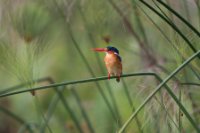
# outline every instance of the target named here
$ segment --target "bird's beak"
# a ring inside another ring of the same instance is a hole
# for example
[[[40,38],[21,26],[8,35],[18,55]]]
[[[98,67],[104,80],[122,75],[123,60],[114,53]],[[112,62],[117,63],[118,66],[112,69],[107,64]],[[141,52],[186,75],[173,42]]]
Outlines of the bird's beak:
[[[107,52],[108,51],[107,48],[94,48],[91,50],[95,51],[100,52]]]

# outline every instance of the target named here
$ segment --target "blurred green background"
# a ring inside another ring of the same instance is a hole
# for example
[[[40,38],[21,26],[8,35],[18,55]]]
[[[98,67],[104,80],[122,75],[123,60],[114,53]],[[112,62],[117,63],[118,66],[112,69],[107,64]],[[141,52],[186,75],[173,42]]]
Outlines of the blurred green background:
[[[172,12],[156,0],[145,0],[148,4],[166,18],[172,26],[171,26],[142,2],[139,0],[0,0],[0,93],[0,133],[46,132],[49,133],[76,133],[80,132],[87,133],[113,133],[117,132],[132,114],[160,83],[152,76],[144,75],[129,77],[124,77],[119,84],[113,79],[80,84],[76,84],[54,88],[50,87],[46,89],[2,97],[1,96],[8,93],[56,83],[66,82],[86,79],[104,76],[108,75],[103,61],[105,54],[92,51],[92,49],[97,47],[102,48],[109,46],[113,46],[119,49],[122,58],[123,70],[123,74],[150,72],[155,73],[164,79],[175,69],[181,65],[185,60],[195,53],[195,50],[191,48],[190,43],[198,51],[200,48],[198,35]],[[131,122],[124,132],[131,133],[179,133],[196,132],[191,123],[180,109],[178,105],[163,87],[145,106]],[[167,84],[192,117],[199,127],[200,114],[199,103],[200,95],[198,89],[200,85],[185,85],[189,83],[199,83],[200,76],[199,59],[198,57],[172,78]],[[162,0],[169,7],[170,7],[183,17],[186,22],[192,25],[197,32],[200,30],[200,4],[198,0]],[[109,38],[110,42],[106,43],[104,38]],[[181,33],[185,38],[181,37]]]

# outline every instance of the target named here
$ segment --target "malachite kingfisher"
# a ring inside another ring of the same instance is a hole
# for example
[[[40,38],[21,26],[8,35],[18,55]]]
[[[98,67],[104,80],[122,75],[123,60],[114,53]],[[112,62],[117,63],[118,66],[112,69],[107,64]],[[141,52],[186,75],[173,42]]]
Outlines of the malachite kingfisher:
[[[110,46],[109,46],[105,48],[93,48],[94,51],[101,52],[105,52],[106,54],[105,58],[104,59],[105,64],[108,72],[108,79],[110,79],[110,76],[117,76],[116,81],[118,82],[120,81],[120,77],[122,73],[122,60],[119,54],[119,52],[117,48]]]

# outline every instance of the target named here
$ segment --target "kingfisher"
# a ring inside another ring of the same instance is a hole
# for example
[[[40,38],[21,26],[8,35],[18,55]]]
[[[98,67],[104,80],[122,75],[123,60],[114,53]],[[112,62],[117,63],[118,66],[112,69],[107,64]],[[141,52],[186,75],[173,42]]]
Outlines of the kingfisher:
[[[109,46],[105,48],[93,48],[94,51],[101,52],[105,52],[106,54],[104,58],[104,60],[108,73],[108,78],[110,81],[110,76],[117,76],[116,81],[119,82],[120,82],[120,77],[122,73],[122,60],[119,54],[119,50],[117,48],[110,46]]]

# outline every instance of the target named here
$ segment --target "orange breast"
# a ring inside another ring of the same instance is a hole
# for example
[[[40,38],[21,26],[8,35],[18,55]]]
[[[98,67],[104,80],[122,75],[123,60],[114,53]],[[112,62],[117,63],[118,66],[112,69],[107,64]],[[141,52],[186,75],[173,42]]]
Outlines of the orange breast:
[[[121,75],[122,71],[122,66],[121,62],[116,54],[112,53],[107,53],[104,59],[108,72],[109,73],[112,75],[117,76]]]

